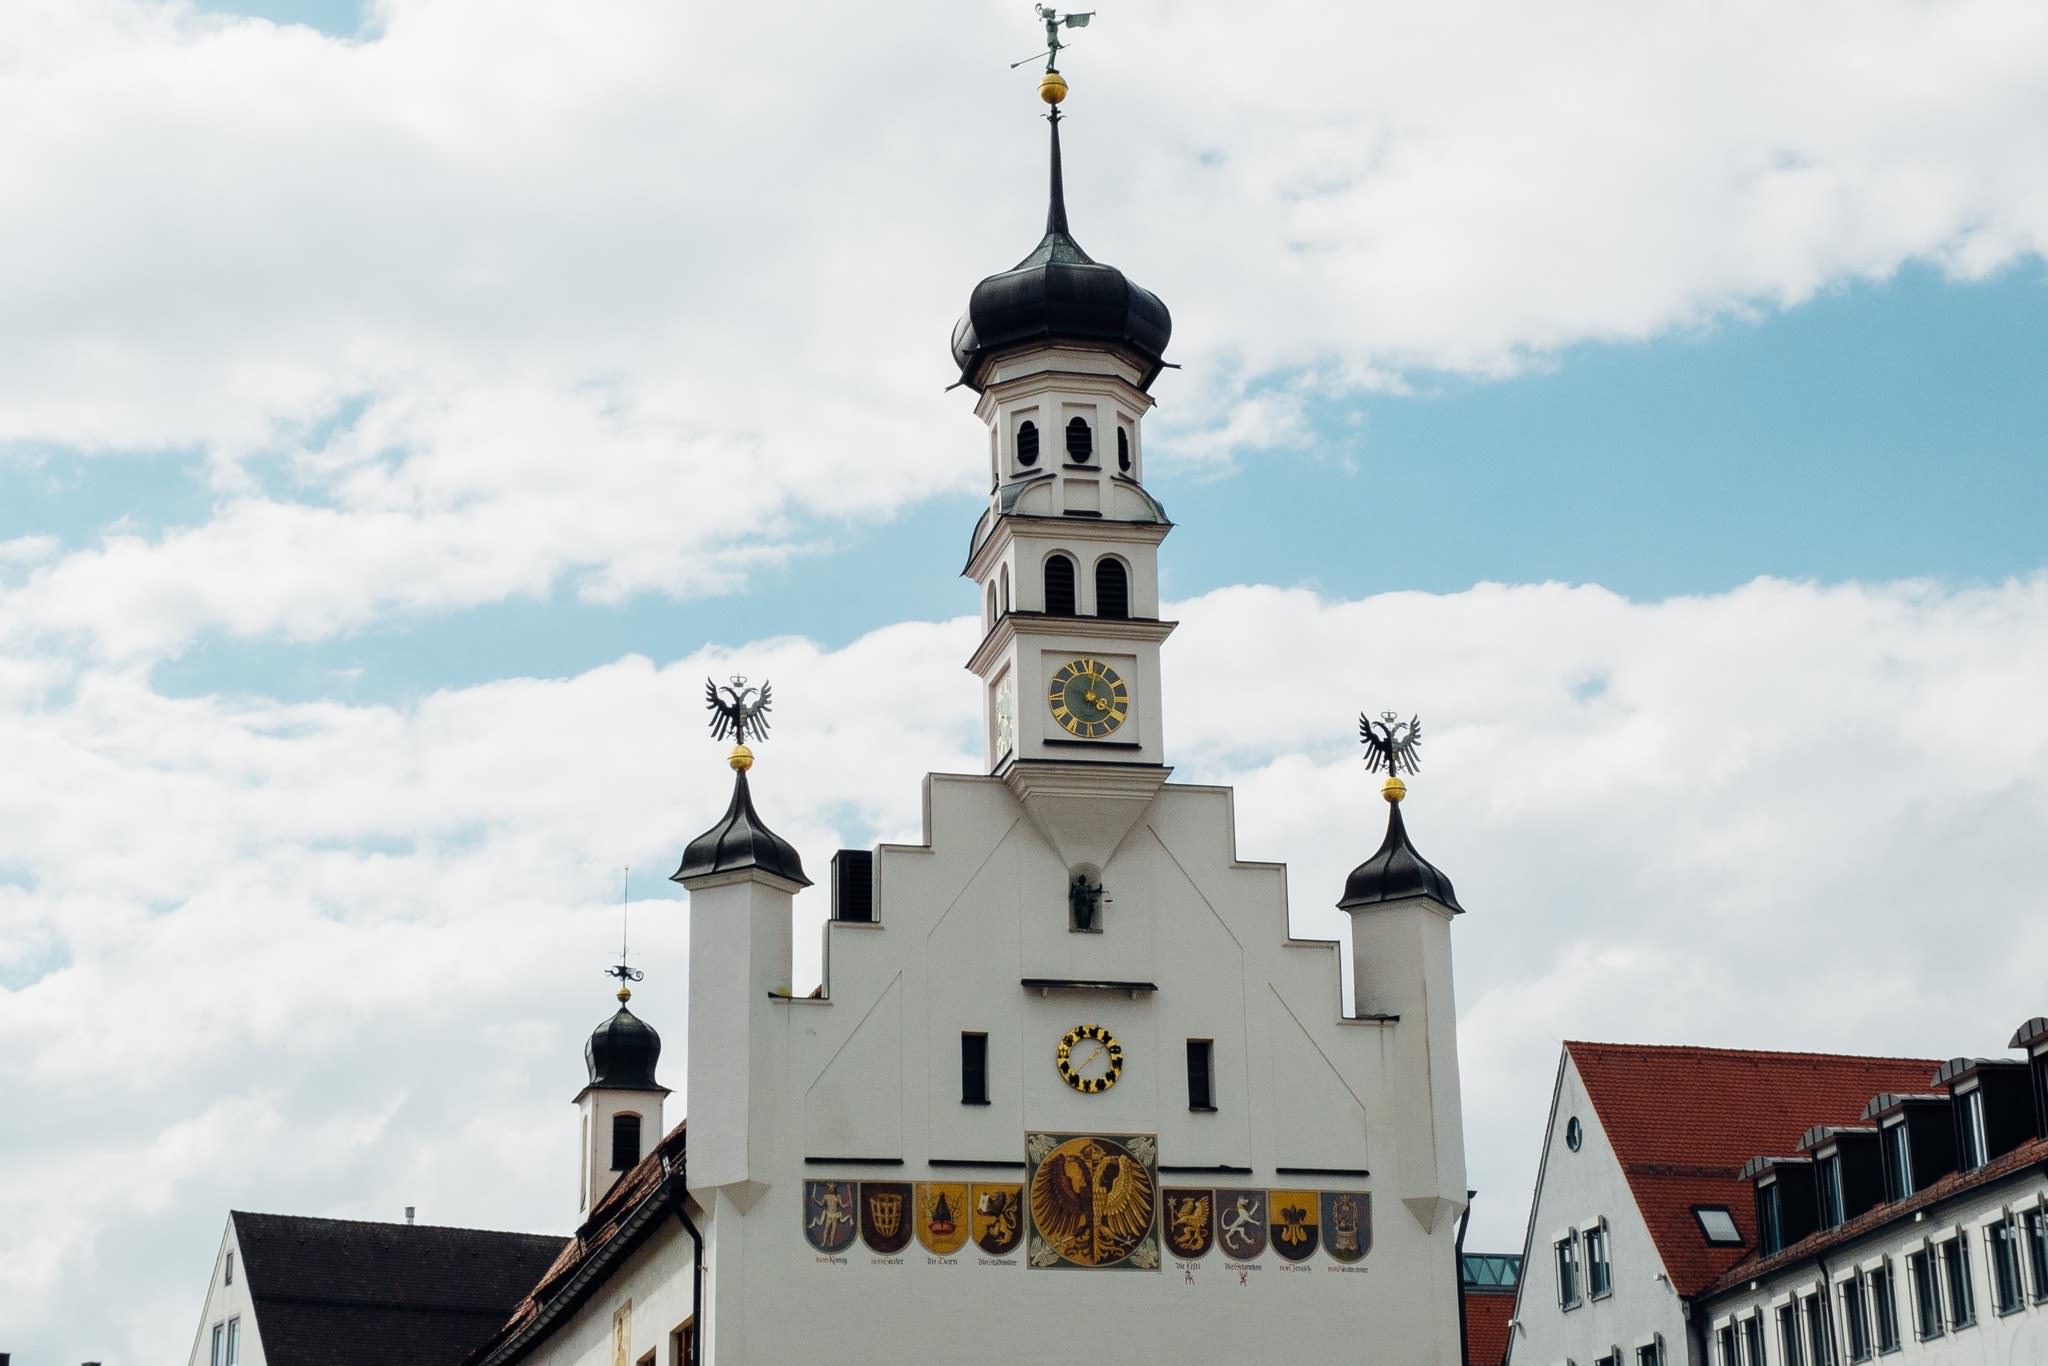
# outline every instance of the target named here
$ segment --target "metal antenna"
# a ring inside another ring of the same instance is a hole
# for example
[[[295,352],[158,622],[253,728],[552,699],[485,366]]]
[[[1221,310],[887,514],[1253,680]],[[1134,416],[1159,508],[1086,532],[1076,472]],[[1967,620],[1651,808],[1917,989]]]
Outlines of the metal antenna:
[[[630,865],[624,867],[622,881],[621,930],[621,945],[618,964],[604,969],[604,974],[617,978],[620,983],[618,996],[622,1003],[630,998],[631,992],[628,983],[644,979],[644,971],[628,967],[628,931],[630,900]]]

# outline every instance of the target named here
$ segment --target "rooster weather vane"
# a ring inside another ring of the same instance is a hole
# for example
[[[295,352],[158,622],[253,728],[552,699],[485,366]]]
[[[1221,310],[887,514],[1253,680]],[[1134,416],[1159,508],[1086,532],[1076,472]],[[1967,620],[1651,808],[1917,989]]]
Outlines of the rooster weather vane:
[[[719,741],[733,736],[737,745],[745,746],[750,738],[757,740],[765,738],[769,728],[767,716],[772,704],[772,686],[766,679],[758,688],[750,687],[744,675],[732,675],[727,685],[720,685],[707,678],[705,697],[708,708],[713,714],[710,724],[712,737]]]
[[[1366,748],[1365,760],[1369,772],[1387,771],[1391,779],[1398,780],[1403,771],[1412,776],[1419,772],[1419,718],[1413,716],[1406,722],[1399,721],[1397,712],[1383,711],[1376,721],[1362,712],[1359,716],[1360,741]]]

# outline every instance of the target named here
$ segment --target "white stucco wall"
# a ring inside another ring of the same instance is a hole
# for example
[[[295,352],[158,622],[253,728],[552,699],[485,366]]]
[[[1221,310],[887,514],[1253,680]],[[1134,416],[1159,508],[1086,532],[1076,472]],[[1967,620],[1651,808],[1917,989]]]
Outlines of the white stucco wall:
[[[264,1366],[264,1356],[232,1217],[228,1221],[211,1270],[200,1322],[187,1366],[211,1366],[213,1328],[233,1318],[240,1321],[238,1366]],[[234,1276],[232,1283],[226,1281],[229,1254],[233,1256]]]
[[[672,1213],[664,1215],[660,1226],[609,1276],[596,1294],[543,1339],[535,1350],[523,1360],[531,1366],[614,1366],[614,1325],[623,1309],[626,1349],[622,1354],[625,1366],[636,1366],[652,1352],[655,1366],[679,1366],[671,1338],[691,1317],[693,1245]]]
[[[882,847],[876,866],[876,923],[827,926],[827,999],[772,1001],[775,908],[760,886],[693,888],[690,1183],[710,1222],[707,1362],[725,1366],[831,1357],[848,1362],[1065,1360],[1115,1350],[1168,1361],[1261,1361],[1300,1355],[1444,1366],[1458,1361],[1455,1205],[1426,1232],[1406,1201],[1464,1192],[1454,1045],[1434,1052],[1438,1097],[1413,1072],[1431,1022],[1419,1012],[1392,1024],[1342,1019],[1336,945],[1288,939],[1284,869],[1234,861],[1230,794],[1221,788],[1164,787],[1102,869],[1109,901],[1099,935],[1068,932],[1067,867],[1000,778],[938,775],[929,780],[927,845]],[[1183,1267],[1167,1253],[1161,1270],[1039,1270],[968,1247],[936,1259],[914,1243],[893,1259],[875,1256],[861,1243],[828,1258],[804,1241],[802,1203],[805,1180],[1019,1181],[1027,1131],[1157,1134],[1161,1167],[1242,1167],[1232,1174],[1161,1171],[1161,1186],[1347,1189],[1371,1196],[1373,1245],[1362,1262],[1345,1268],[1322,1253],[1295,1267],[1269,1251],[1239,1270],[1217,1252]],[[1125,1071],[1113,1090],[1081,1096],[1058,1078],[1053,1051],[1062,1034],[1082,1022],[1106,1026],[1125,1047]],[[963,1029],[989,1035],[990,1105],[961,1105],[958,1049]],[[1184,1080],[1187,1038],[1215,1040],[1216,1112],[1190,1112]],[[1393,938],[1443,940],[1413,965],[1449,993],[1448,923],[1435,915],[1435,932],[1411,926]],[[1157,992],[1025,991],[1023,977],[1154,981]],[[1403,1145],[1429,1145],[1429,1191],[1402,1190]],[[1282,1168],[1342,1169],[1353,1176],[1283,1175]],[[742,1058],[752,1096],[733,1094]],[[754,1037],[730,1038],[745,1017]]]
[[[1637,1345],[1661,1334],[1668,1366],[1687,1362],[1686,1323],[1682,1302],[1663,1278],[1664,1266],[1604,1130],[1568,1053],[1562,1054],[1550,1121],[1546,1127],[1509,1350],[1509,1366],[1552,1366],[1569,1360],[1585,1366],[1620,1345],[1630,1366],[1634,1366]],[[1586,1298],[1570,1311],[1560,1306],[1553,1245],[1568,1230],[1586,1228],[1604,1218],[1611,1246],[1612,1292],[1599,1299]],[[1582,1142],[1576,1153],[1566,1143],[1567,1125],[1575,1117],[1582,1127]]]

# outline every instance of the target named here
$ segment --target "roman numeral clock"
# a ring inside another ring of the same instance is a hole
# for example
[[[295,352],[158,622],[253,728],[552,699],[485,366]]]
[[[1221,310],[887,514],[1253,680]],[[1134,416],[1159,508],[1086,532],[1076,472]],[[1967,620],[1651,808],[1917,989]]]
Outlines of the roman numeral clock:
[[[1098,660],[1083,657],[1061,665],[1052,676],[1047,700],[1055,721],[1070,734],[1087,739],[1106,737],[1121,727],[1129,711],[1129,687],[1113,668]]]

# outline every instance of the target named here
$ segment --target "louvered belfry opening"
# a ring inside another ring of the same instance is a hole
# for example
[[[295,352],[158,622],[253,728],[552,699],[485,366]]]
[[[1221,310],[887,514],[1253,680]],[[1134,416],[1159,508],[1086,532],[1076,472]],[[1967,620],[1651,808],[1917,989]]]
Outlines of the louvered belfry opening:
[[[832,876],[832,917],[836,920],[866,923],[874,920],[873,899],[873,851],[844,849],[834,855],[831,866]]]
[[[1025,419],[1018,427],[1016,437],[1016,457],[1019,464],[1025,466],[1035,465],[1039,456],[1039,432],[1034,422]]]
[[[1077,416],[1069,421],[1066,430],[1067,453],[1070,460],[1077,463],[1087,463],[1093,456],[1092,433],[1085,419]]]
[[[1129,596],[1127,571],[1122,563],[1116,559],[1105,557],[1097,562],[1095,573],[1097,616],[1110,619],[1125,619],[1129,617]]]
[[[628,1171],[637,1164],[641,1156],[641,1117],[636,1113],[621,1113],[613,1117],[611,1167],[615,1171]]]
[[[1047,614],[1070,616],[1077,614],[1076,583],[1076,571],[1074,561],[1064,554],[1056,553],[1046,559],[1044,572],[1045,610]]]

